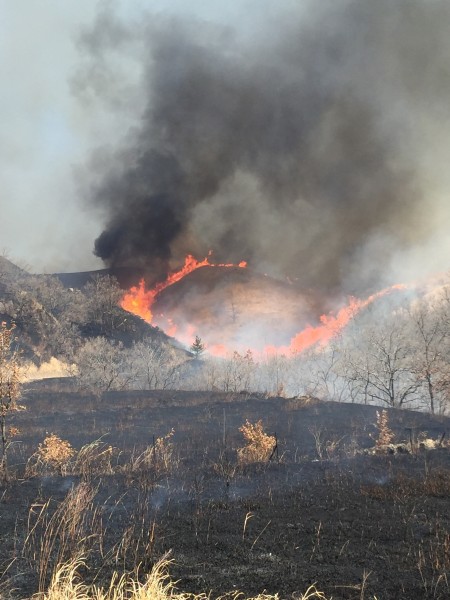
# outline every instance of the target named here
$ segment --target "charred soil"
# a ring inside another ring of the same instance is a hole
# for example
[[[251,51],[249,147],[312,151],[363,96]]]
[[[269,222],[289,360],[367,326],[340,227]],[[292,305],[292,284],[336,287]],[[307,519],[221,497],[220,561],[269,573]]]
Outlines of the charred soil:
[[[413,442],[412,453],[371,454],[366,451],[374,446],[376,415],[375,407],[320,402],[309,399],[266,398],[244,394],[169,392],[109,393],[99,399],[83,395],[57,381],[38,384],[28,391],[27,411],[17,415],[14,425],[22,431],[11,453],[11,481],[2,484],[0,492],[1,582],[3,593],[22,599],[45,587],[56,562],[67,560],[76,552],[84,554],[88,566],[81,576],[87,581],[106,582],[113,571],[133,570],[139,563],[142,574],[167,551],[173,559],[171,574],[179,589],[196,593],[212,591],[212,596],[238,589],[249,595],[265,590],[290,599],[313,583],[329,597],[336,599],[378,599],[448,598],[450,562],[450,450],[445,446],[432,450],[420,449],[416,441],[424,431],[428,438],[440,439],[449,426],[449,419],[405,411],[389,411],[389,423],[398,441]],[[61,475],[48,470],[24,477],[24,464],[45,436],[52,431],[78,448],[103,436],[100,448],[113,447],[107,463],[83,470],[73,464]],[[277,437],[278,445],[269,463],[239,464],[237,450],[244,442],[238,429],[247,418],[251,423],[261,419],[267,432]],[[154,451],[166,449],[165,461]]]

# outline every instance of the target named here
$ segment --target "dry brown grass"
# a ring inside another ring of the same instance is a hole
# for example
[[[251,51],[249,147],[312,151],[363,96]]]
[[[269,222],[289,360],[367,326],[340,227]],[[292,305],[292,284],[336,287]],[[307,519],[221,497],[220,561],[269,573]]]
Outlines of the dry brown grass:
[[[424,591],[427,598],[434,598],[438,596],[442,590],[447,590],[446,594],[450,594],[450,582],[449,578],[450,568],[450,534],[437,522],[435,530],[435,534],[427,540],[422,540],[416,549],[417,568],[420,574]]]
[[[388,483],[384,484],[371,484],[361,485],[360,491],[362,495],[377,499],[383,501],[392,501],[403,502],[409,498],[422,497],[429,497],[450,498],[450,474],[445,471],[434,471],[426,475],[424,479],[415,478],[403,473],[399,474]]]
[[[96,475],[111,475],[114,471],[111,463],[112,457],[119,452],[115,448],[99,439],[83,446],[77,454],[72,467],[72,472],[87,480]]]
[[[55,434],[51,434],[38,446],[38,450],[28,459],[25,472],[25,477],[31,477],[43,475],[50,473],[64,475],[78,475],[87,480],[97,475],[111,475],[114,471],[111,461],[114,455],[118,454],[118,450],[100,439],[85,445],[77,452],[68,441],[63,440]]]
[[[49,574],[52,569],[53,565],[72,562],[81,554],[89,553],[94,546],[101,543],[102,535],[101,519],[93,502],[97,490],[86,482],[83,482],[71,489],[63,501],[54,510],[51,499],[41,504],[37,503],[31,506],[28,521],[28,532],[24,543],[23,554],[35,568],[38,574],[39,584],[39,590],[43,591],[48,581]]]
[[[26,476],[34,476],[48,471],[58,473],[62,475],[66,474],[68,465],[70,461],[74,456],[76,452],[69,442],[60,438],[55,434],[51,434],[45,438],[43,442],[39,444],[38,449],[30,458],[27,463],[26,472]]]
[[[267,462],[271,456],[276,445],[276,437],[266,434],[261,419],[253,424],[247,420],[238,430],[243,434],[246,444],[244,447],[238,449],[238,459],[241,464],[246,464],[260,462]]]
[[[41,595],[42,600],[212,600],[212,595],[184,593],[177,590],[176,585],[171,579],[169,573],[170,562],[165,556],[155,564],[148,575],[141,580],[138,572],[131,576],[114,574],[108,587],[104,588],[94,586],[90,587],[82,583],[77,573],[84,565],[83,561],[79,558],[58,566],[53,576],[47,592]],[[239,592],[232,592],[216,597],[216,600],[279,600],[278,594],[272,595],[263,593],[246,599],[245,595]],[[300,600],[327,600],[324,594],[311,585],[303,595],[295,596]]]
[[[148,446],[141,454],[136,457],[131,459],[130,468],[131,472],[151,471],[156,475],[162,475],[170,473],[175,470],[179,463],[178,459],[175,452],[175,447],[172,439],[175,432],[173,428],[166,435],[156,438],[151,446]]]

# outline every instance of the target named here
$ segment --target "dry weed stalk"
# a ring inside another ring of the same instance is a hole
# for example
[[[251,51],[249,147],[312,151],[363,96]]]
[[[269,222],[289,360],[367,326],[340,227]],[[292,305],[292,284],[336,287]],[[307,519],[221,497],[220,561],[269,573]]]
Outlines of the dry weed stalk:
[[[243,447],[238,449],[238,459],[241,464],[246,464],[258,462],[267,462],[271,456],[276,445],[276,440],[275,436],[268,435],[264,430],[261,419],[253,424],[247,420],[239,429],[244,437],[247,444]]]
[[[417,556],[417,566],[422,582],[423,587],[427,597],[437,597],[442,589],[446,590],[447,598],[450,593],[450,581],[448,575],[450,571],[450,534],[443,529],[441,523],[436,523],[436,535],[427,542],[421,542],[418,549]]]
[[[387,411],[384,408],[381,412],[377,411],[376,414],[377,415],[376,424],[378,431],[378,436],[376,440],[376,449],[383,450],[391,443],[395,436],[391,429],[389,427],[389,419]]]
[[[153,559],[154,548],[157,540],[157,524],[152,504],[149,496],[145,489],[139,489],[138,496],[132,514],[130,513],[129,524],[120,536],[120,541],[111,549],[111,555],[117,567],[119,564],[124,570],[133,568],[138,564],[145,568],[152,563]]]
[[[313,426],[308,429],[314,439],[317,456],[319,460],[324,460],[326,457],[329,461],[334,457],[341,448],[345,436],[340,438],[333,436],[329,439],[325,439],[326,431],[322,428],[317,426]]]
[[[230,482],[234,477],[236,473],[237,468],[237,464],[228,459],[225,452],[221,452],[217,461],[212,464],[213,471],[226,482],[226,485],[229,486]]]
[[[175,430],[172,428],[170,432],[163,436],[157,438],[154,445],[154,458],[156,470],[161,471],[166,473],[172,471],[176,464],[174,453],[174,445],[172,440]]]
[[[242,538],[243,541],[245,538],[246,531],[249,520],[254,517],[254,514],[250,511],[246,513],[243,525]]]
[[[353,585],[349,585],[337,586],[340,588],[348,590],[352,590],[359,591],[359,600],[365,600],[365,593],[368,580],[372,572],[364,569],[361,579],[361,583]],[[373,600],[377,600],[377,596],[373,596]]]
[[[135,472],[151,470],[156,475],[163,475],[172,472],[178,465],[178,461],[175,455],[175,447],[172,440],[175,431],[173,428],[166,435],[156,438],[152,446],[148,446],[142,453],[131,461],[131,471]]]
[[[76,560],[81,554],[85,555],[95,544],[95,540],[101,537],[101,522],[99,525],[99,513],[92,503],[97,491],[84,481],[77,486],[71,489],[64,500],[59,505],[51,515],[51,499],[40,505],[32,505],[28,521],[28,533],[24,543],[24,554],[35,563],[39,577],[39,591],[44,591],[52,566]]]
[[[88,480],[96,475],[108,475],[114,472],[111,462],[113,456],[116,449],[100,439],[85,445],[80,449],[77,455],[72,468],[74,474],[80,475],[83,479]]]

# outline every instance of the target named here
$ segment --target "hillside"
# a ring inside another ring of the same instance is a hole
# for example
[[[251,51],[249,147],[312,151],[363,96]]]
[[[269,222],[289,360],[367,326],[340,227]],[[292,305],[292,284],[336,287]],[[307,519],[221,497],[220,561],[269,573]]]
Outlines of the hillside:
[[[317,449],[311,429],[321,429],[323,440],[340,439],[344,455],[351,445],[361,449],[371,447],[376,433],[376,415],[378,407],[344,403],[324,402],[317,399],[269,397],[260,394],[207,391],[155,390],[134,390],[105,392],[100,396],[78,391],[72,380],[49,379],[27,383],[23,392],[28,410],[14,417],[25,434],[22,438],[24,445],[35,444],[49,431],[53,431],[77,447],[101,437],[130,450],[132,446],[147,445],[153,436],[157,437],[174,427],[176,432],[175,441],[185,442],[193,435],[206,446],[215,446],[223,434],[225,412],[227,436],[232,446],[237,446],[240,437],[239,428],[245,420],[256,421],[261,418],[269,431],[276,432],[283,447],[281,452],[298,453],[302,456],[316,457]],[[450,431],[450,417],[405,410],[389,410],[390,426],[395,433],[396,439],[409,441],[411,430],[416,437],[422,432],[435,439]]]
[[[120,344],[129,349],[134,343],[144,339],[152,340],[158,344],[166,345],[172,342],[169,337],[157,328],[149,325],[139,318],[121,309],[119,303],[123,292],[115,279],[106,272],[90,273],[80,279],[83,284],[79,287],[65,287],[58,277],[49,275],[34,275],[18,267],[2,256],[0,262],[0,318],[8,324],[15,323],[15,333],[23,358],[38,366],[54,358],[64,362],[71,362],[79,349],[89,339],[101,337],[107,339],[112,344]]]
[[[186,337],[186,329],[198,333],[211,346],[221,345],[230,350],[262,349],[266,346],[280,346],[288,344],[292,337],[309,323],[316,323],[324,310],[318,295],[309,290],[301,290],[293,284],[260,274],[248,268],[225,268],[205,266],[194,271],[176,283],[163,290],[157,297],[152,309],[155,315],[154,322],[163,327],[168,322],[159,314],[170,318],[170,324],[177,327],[175,335]]]
[[[74,566],[87,585],[109,586],[114,574],[145,573],[170,552],[170,574],[187,593],[219,595],[239,590],[252,597],[264,590],[283,600],[297,596],[315,582],[325,598],[337,600],[419,598],[447,599],[450,595],[448,548],[449,533],[450,457],[447,378],[448,313],[445,293],[433,296],[437,304],[412,303],[407,295],[380,295],[370,308],[365,305],[330,343],[299,354],[233,352],[220,359],[202,352],[195,358],[156,328],[119,308],[123,290],[109,274],[91,278],[80,288],[67,288],[56,277],[31,275],[5,263],[0,300],[3,320],[16,323],[17,338],[26,358],[41,364],[46,357],[57,357],[67,365],[74,361],[70,377],[29,381],[22,386],[21,411],[5,412],[6,452],[0,484],[0,566],[0,593],[21,600],[48,588],[52,576],[62,565],[83,555],[86,566]],[[296,288],[241,269],[200,269],[161,292],[155,307],[195,319],[200,305],[198,326],[212,326],[224,337],[230,323],[238,332],[248,322],[258,328],[284,328],[292,319],[307,318],[318,308],[314,294],[303,294],[301,303]],[[425,332],[427,355],[417,340]]]

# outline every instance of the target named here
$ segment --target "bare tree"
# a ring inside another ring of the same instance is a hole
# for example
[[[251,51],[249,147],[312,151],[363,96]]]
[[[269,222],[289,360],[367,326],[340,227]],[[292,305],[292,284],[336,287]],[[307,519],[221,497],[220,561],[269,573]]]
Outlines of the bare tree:
[[[169,345],[153,339],[149,339],[135,343],[130,351],[130,360],[133,366],[134,377],[137,385],[143,389],[174,389],[179,382],[180,378],[182,364],[185,362],[175,350]]]
[[[445,390],[442,384],[448,371],[448,350],[450,338],[450,331],[446,325],[445,313],[442,309],[442,305],[433,303],[426,299],[422,299],[415,302],[408,311],[411,321],[411,333],[414,339],[413,370],[419,382],[423,382],[427,401],[427,406],[431,413],[440,412],[445,404]]]
[[[80,291],[66,289],[57,277],[48,275],[31,275],[13,265],[7,269],[8,264],[0,260],[0,265],[6,268],[6,273],[0,273],[1,312],[16,323],[16,335],[20,338],[22,346],[29,355],[34,351],[36,360],[44,361],[53,356],[67,356],[72,353],[77,344],[79,336],[78,325],[85,322],[85,298]]]
[[[410,402],[417,400],[420,383],[413,373],[411,360],[412,346],[402,311],[397,311],[376,325],[366,325],[367,321],[361,323],[359,319],[351,327],[351,336],[348,331],[344,340],[345,365],[342,373],[355,393],[356,390],[363,401],[385,404],[391,407],[401,407]]]
[[[290,359],[284,354],[274,352],[266,356],[265,360],[259,363],[259,386],[263,388],[267,394],[281,396],[285,395],[289,386],[289,382],[291,363]]]
[[[10,443],[11,432],[7,426],[8,418],[12,412],[19,410],[22,408],[18,403],[20,396],[20,370],[18,352],[13,348],[14,336],[14,325],[9,327],[3,321],[0,325],[0,425],[2,448],[2,453],[0,466],[3,475],[7,477],[8,469],[7,458],[8,450]]]
[[[28,277],[26,288],[46,311],[54,316],[59,318],[68,311],[73,309],[75,298],[74,290],[67,289],[57,277],[53,275],[34,275]]]
[[[252,389],[254,375],[256,367],[252,352],[249,349],[244,355],[236,351],[225,359],[220,359],[221,373],[218,379],[218,387],[224,391],[229,392],[229,391],[236,392]]]
[[[338,337],[326,346],[314,347],[293,355],[289,362],[290,369],[289,388],[294,395],[311,396],[336,401],[345,401],[347,397],[347,381],[342,377],[343,365],[342,349]]]
[[[185,365],[182,375],[182,384],[184,389],[196,390],[215,391],[221,389],[221,385],[223,373],[223,360],[212,356],[207,356],[200,361],[188,361]]]
[[[449,272],[439,293],[439,307],[441,324],[445,334],[445,341],[441,347],[441,358],[439,371],[435,377],[435,385],[439,395],[439,412],[444,413],[450,404],[450,274]]]
[[[108,275],[102,276],[94,276],[84,287],[83,292],[87,299],[87,321],[97,325],[101,334],[110,335],[117,329],[121,328],[126,322],[123,311],[119,305],[123,296],[123,292],[120,287],[116,278]]]
[[[89,338],[75,356],[76,370],[76,374],[81,387],[95,393],[99,393],[111,390],[118,390],[127,388],[134,377],[127,354],[121,343],[115,343],[103,337]]]

